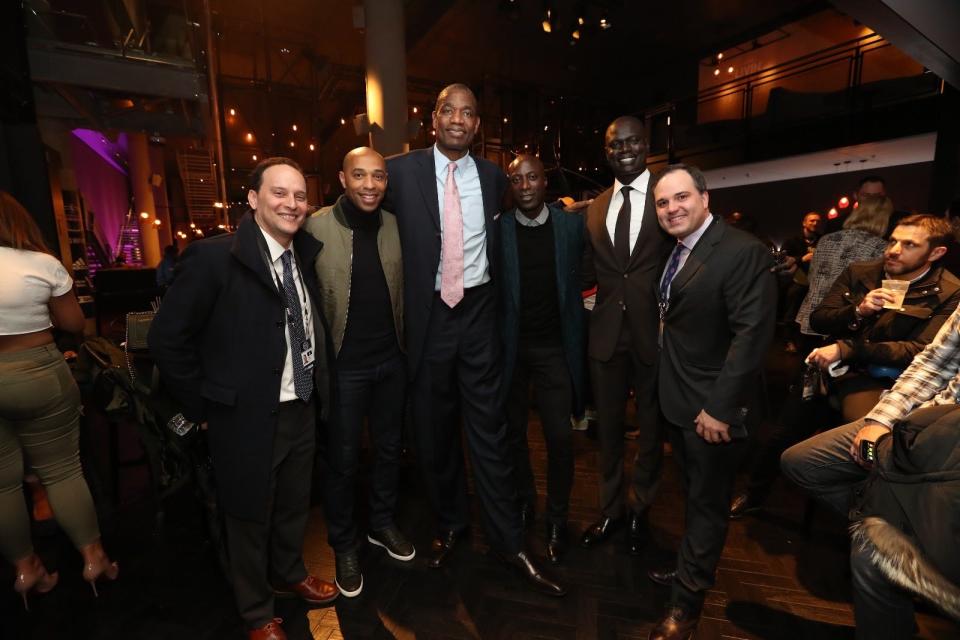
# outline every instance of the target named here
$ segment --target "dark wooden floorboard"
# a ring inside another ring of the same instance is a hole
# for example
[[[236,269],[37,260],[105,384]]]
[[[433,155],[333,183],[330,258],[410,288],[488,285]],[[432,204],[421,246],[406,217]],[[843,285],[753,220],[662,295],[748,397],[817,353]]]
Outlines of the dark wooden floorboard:
[[[574,433],[576,476],[570,511],[571,546],[565,563],[554,572],[570,587],[568,596],[559,600],[531,592],[517,577],[489,557],[475,504],[472,536],[456,551],[452,564],[441,570],[427,569],[424,559],[433,530],[433,519],[414,466],[404,466],[399,522],[417,544],[419,555],[411,564],[392,561],[378,548],[363,549],[364,593],[356,599],[339,599],[335,606],[310,610],[291,600],[278,602],[277,610],[291,639],[475,640],[480,639],[624,640],[646,638],[669,593],[646,579],[647,568],[671,563],[683,529],[683,492],[673,463],[668,457],[658,500],[651,513],[652,541],[640,558],[628,555],[621,535],[596,551],[575,546],[581,530],[597,516],[597,444],[591,432]],[[144,499],[143,471],[132,470],[122,476],[121,508],[104,517],[105,542],[122,567],[118,582],[101,585],[97,600],[79,577],[80,559],[61,533],[38,537],[38,549],[51,568],[60,569],[61,583],[51,594],[31,598],[31,612],[26,614],[12,589],[12,571],[1,574],[0,635],[3,639],[239,639],[245,637],[228,588],[205,537],[198,505],[188,490],[167,501],[164,526],[156,526],[151,503]],[[732,523],[715,585],[708,595],[697,640],[848,640],[853,638],[847,539],[844,523],[819,510],[809,533],[800,527],[806,499],[781,482],[775,487],[767,510],[756,516]],[[309,570],[322,577],[333,578],[334,566],[320,507],[313,509],[304,554]],[[959,628],[926,608],[918,615],[919,639],[934,640],[960,638]],[[530,439],[542,515],[545,489],[545,448],[535,414],[531,416]],[[527,536],[534,554],[543,557],[543,524],[540,518]],[[136,449],[134,431],[126,434],[125,447]]]

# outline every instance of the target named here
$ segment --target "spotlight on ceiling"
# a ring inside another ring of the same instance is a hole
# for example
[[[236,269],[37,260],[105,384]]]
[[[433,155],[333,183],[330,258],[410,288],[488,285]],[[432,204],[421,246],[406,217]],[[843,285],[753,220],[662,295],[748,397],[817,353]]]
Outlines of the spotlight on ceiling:
[[[611,28],[612,24],[611,23],[606,17],[600,19],[599,25],[601,30],[606,30],[610,28]]]
[[[549,2],[545,3],[544,18],[541,24],[542,28],[545,33],[551,33],[553,29],[553,12]]]

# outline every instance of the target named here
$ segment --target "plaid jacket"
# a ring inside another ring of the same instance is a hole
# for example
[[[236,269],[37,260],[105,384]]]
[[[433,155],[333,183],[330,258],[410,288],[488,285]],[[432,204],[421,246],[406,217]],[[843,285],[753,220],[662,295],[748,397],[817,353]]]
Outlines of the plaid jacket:
[[[957,404],[960,397],[960,308],[957,308],[941,328],[932,342],[914,358],[911,364],[900,376],[892,388],[884,394],[865,419],[878,422],[890,428],[914,409],[936,405]]]
[[[882,257],[887,242],[882,238],[861,230],[842,230],[821,237],[817,243],[809,272],[809,290],[795,318],[804,334],[817,335],[810,327],[809,319],[812,312],[821,302],[837,278],[849,264],[856,262],[862,262]]]

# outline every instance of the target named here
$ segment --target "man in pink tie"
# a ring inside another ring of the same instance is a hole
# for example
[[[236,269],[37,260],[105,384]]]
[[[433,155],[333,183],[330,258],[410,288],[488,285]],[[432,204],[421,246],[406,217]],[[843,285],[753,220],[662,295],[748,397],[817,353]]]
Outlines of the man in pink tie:
[[[459,422],[462,422],[477,493],[483,508],[487,540],[494,552],[540,590],[555,597],[566,594],[564,588],[545,575],[524,550],[520,515],[506,444],[506,431],[499,401],[502,369],[500,339],[497,330],[496,266],[499,249],[497,211],[507,185],[503,172],[494,164],[469,153],[480,124],[476,97],[466,85],[453,84],[440,91],[432,118],[437,143],[431,148],[414,151],[388,159],[389,186],[384,206],[396,213],[403,250],[404,274],[404,314],[414,410],[416,447],[428,491],[438,517],[438,536],[432,541],[429,565],[437,569],[446,563],[458,542],[467,532],[469,516]]]

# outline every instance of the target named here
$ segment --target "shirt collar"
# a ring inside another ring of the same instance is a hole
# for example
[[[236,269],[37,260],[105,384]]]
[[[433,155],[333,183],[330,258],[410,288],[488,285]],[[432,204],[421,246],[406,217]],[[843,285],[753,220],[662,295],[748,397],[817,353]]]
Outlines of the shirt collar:
[[[623,186],[628,186],[642,194],[645,195],[647,191],[651,175],[649,169],[646,169],[632,181],[625,185],[615,178],[614,187],[614,192],[619,193]]]
[[[287,249],[281,245],[271,236],[262,229],[258,224],[258,228],[265,239],[271,262],[276,262]]]
[[[534,219],[529,218],[518,210],[515,217],[518,223],[523,226],[530,227],[537,227],[543,225],[547,220],[549,216],[549,210],[546,204],[544,204],[538,216]]]
[[[678,242],[684,246],[688,251],[692,251],[702,236],[713,221],[714,215],[709,214],[699,228],[682,240]]]
[[[923,279],[930,273],[931,269],[929,266],[923,273],[919,275],[915,278],[909,281],[911,286],[919,282]],[[888,279],[897,279],[895,278],[891,278],[884,269],[884,276]]]
[[[448,166],[451,160],[439,151],[435,143],[433,147],[433,155],[435,163],[435,171],[438,178],[445,181],[448,171]],[[458,173],[462,176],[467,169],[474,165],[474,161],[471,155],[468,153],[456,161]]]

